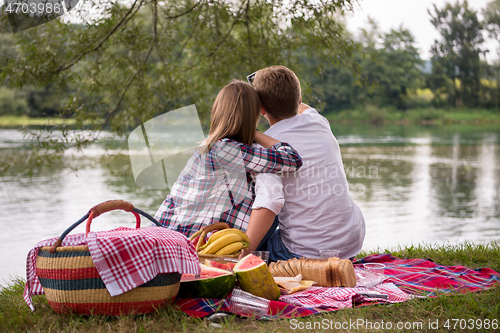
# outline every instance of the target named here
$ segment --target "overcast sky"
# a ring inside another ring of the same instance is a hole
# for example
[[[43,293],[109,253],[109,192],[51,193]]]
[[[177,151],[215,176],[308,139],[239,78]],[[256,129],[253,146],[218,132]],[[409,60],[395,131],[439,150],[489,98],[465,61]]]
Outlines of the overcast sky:
[[[435,39],[439,39],[439,34],[430,21],[429,9],[433,12],[433,4],[436,4],[438,8],[443,8],[446,2],[456,3],[456,0],[447,1],[445,0],[360,0],[359,5],[355,6],[355,13],[349,16],[347,22],[347,26],[349,30],[357,34],[360,27],[367,27],[367,20],[368,16],[373,17],[378,23],[381,31],[388,32],[392,28],[398,28],[401,24],[405,28],[409,29],[415,38],[416,45],[419,49],[422,59],[429,59],[430,55],[430,49]],[[500,44],[496,41],[489,40],[486,33],[484,38],[488,41],[485,48],[489,49],[491,53],[486,57],[490,60],[498,58],[496,49]],[[469,7],[477,10],[481,20],[482,18],[481,9],[486,7],[486,4],[493,0],[469,0]]]

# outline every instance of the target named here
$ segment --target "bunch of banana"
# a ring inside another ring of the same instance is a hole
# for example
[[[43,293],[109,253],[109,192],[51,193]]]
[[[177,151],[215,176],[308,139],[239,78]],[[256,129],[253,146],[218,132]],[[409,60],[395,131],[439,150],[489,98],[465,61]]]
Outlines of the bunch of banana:
[[[238,229],[228,228],[216,232],[211,235],[206,244],[205,244],[199,248],[199,253],[204,254],[227,255],[236,253],[241,250],[250,247],[250,241],[247,235],[242,231]]]

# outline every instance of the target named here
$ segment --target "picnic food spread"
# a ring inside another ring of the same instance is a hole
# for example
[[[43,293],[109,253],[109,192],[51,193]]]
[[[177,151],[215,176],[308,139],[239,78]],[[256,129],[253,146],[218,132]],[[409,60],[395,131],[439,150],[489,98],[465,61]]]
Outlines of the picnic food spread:
[[[303,258],[305,257],[299,259],[295,258],[285,261],[278,261],[269,265],[269,269],[272,275],[276,277],[294,277],[301,274],[305,280],[311,280],[317,282],[317,286],[330,287],[352,287],[356,286],[356,277],[353,265],[351,261],[347,259],[340,259],[335,257],[324,259]]]
[[[31,306],[31,296],[43,293],[42,284],[47,293],[47,299],[51,294],[51,286],[59,280],[50,274],[53,270],[52,266],[46,269],[43,265],[47,256],[64,264],[69,263],[65,254],[61,259],[57,253],[67,253],[72,246],[77,250],[82,246],[87,250],[82,253],[95,273],[95,278],[100,284],[100,291],[107,295],[101,303],[90,306],[86,300],[80,306],[66,310],[89,314],[103,314],[107,315],[141,313],[151,312],[155,307],[170,303],[176,295],[180,298],[224,298],[230,296],[237,282],[243,291],[270,300],[279,300],[281,295],[287,295],[309,288],[315,284],[326,286],[353,286],[357,283],[351,261],[337,258],[321,259],[304,258],[272,263],[269,267],[260,257],[250,254],[237,261],[243,249],[249,246],[249,237],[241,230],[229,228],[226,223],[216,223],[205,227],[188,240],[182,234],[162,228],[150,228],[140,229],[120,228],[111,231],[74,235],[64,238],[69,230],[88,217],[87,232],[95,212],[91,211],[64,233],[56,242],[61,248],[54,251],[48,248],[57,238],[50,239],[39,243],[30,253],[28,262],[31,274],[25,292],[25,299]],[[145,260],[140,263],[162,266],[161,270],[145,280],[144,275],[151,270],[149,266],[134,266],[132,271],[127,263],[128,272],[112,263],[123,262],[139,255]],[[136,215],[137,223],[136,228],[140,228],[140,220],[136,212],[143,213],[128,203],[126,207],[120,200],[99,204],[97,208],[108,207],[104,212],[125,207]],[[121,296],[128,301],[132,294],[147,297],[147,307],[140,307],[136,304],[146,303],[140,298],[133,298],[133,303],[116,303]],[[146,290],[155,288],[165,290],[169,295],[160,297],[160,290],[156,291],[156,297]],[[177,280],[165,283],[156,280],[177,276]],[[150,256],[156,257],[160,255],[159,261],[146,260]],[[143,244],[148,244],[153,246],[145,252]],[[52,306],[56,312],[66,312],[61,308]],[[63,300],[63,305],[67,306],[69,301]],[[204,258],[205,264],[197,263]],[[91,296],[87,291],[83,296]],[[71,257],[81,252],[76,251]],[[161,248],[154,248],[160,244]]]
[[[202,275],[198,278],[184,274],[182,278],[180,297],[188,294],[192,297],[217,297],[201,295],[228,294],[232,288],[229,282],[219,284],[216,280],[227,281],[234,271],[237,282],[243,291],[271,300],[278,300],[281,294],[286,295],[307,289],[314,285],[326,287],[354,287],[356,283],[356,275],[351,261],[347,259],[343,260],[336,257],[325,259],[304,258],[273,262],[268,266],[262,259],[252,254],[246,256],[235,263],[242,250],[250,245],[250,241],[247,235],[241,230],[229,228],[226,223],[220,222],[206,226],[191,236],[190,240],[196,248],[200,261],[204,260],[205,265],[202,264]],[[196,284],[196,288],[190,286],[188,293],[184,292],[188,283]]]
[[[228,296],[234,287],[236,280],[236,278],[234,274],[225,270],[200,264],[201,268],[201,272],[199,278],[192,274],[182,274],[181,281],[178,297],[191,297],[214,298],[224,298]]]

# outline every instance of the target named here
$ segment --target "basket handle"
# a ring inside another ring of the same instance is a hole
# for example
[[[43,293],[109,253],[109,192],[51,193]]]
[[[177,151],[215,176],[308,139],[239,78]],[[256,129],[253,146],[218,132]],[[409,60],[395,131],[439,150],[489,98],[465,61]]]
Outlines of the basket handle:
[[[132,212],[134,208],[134,207],[131,203],[124,200],[108,200],[92,207],[89,212],[93,213],[93,217],[96,218],[100,215],[107,212],[115,210],[123,210],[128,212]]]
[[[89,212],[89,216],[87,220],[86,229],[86,236],[90,231],[90,227],[93,219],[104,213],[109,212],[115,210],[122,210],[133,213],[136,218],[136,229],[140,228],[141,223],[141,219],[138,213],[133,211],[135,207],[131,203],[123,200],[110,200],[99,204],[91,208]]]
[[[57,247],[61,246],[63,240],[70,232],[84,221],[87,220],[86,234],[90,231],[90,226],[92,219],[106,212],[119,209],[124,210],[128,212],[132,212],[136,217],[136,228],[140,228],[140,217],[138,214],[142,215],[160,227],[162,226],[157,220],[145,212],[135,207],[130,203],[126,201],[122,200],[110,200],[97,205],[91,208],[88,213],[81,218],[62,233],[61,235],[51,247],[49,250],[50,253],[54,253]]]
[[[86,225],[86,235],[87,237],[90,232],[90,229],[92,221],[95,216],[93,211],[91,211],[88,217]],[[139,229],[141,224],[141,220],[140,216],[137,212],[131,211],[131,212],[136,218],[136,229]]]
[[[201,234],[196,246],[196,252],[199,252],[201,245],[202,240],[205,239],[206,235],[210,232],[216,230],[226,229],[229,228],[228,224],[227,224],[223,222],[216,222],[218,223],[211,224],[204,227],[196,233],[194,234],[197,235],[201,230]],[[192,238],[194,239],[196,236]]]

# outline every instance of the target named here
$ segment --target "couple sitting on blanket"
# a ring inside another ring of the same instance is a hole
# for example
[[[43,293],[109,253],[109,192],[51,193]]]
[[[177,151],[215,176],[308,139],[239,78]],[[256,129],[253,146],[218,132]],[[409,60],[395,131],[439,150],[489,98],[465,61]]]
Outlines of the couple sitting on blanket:
[[[361,251],[365,233],[365,225],[362,213],[350,196],[339,147],[327,120],[313,108],[301,103],[301,90],[299,80],[291,70],[283,66],[274,66],[256,71],[252,85],[239,81],[231,83],[220,91],[213,105],[209,135],[190,159],[156,214],[156,218],[166,227],[189,236],[205,225],[225,221],[230,227],[245,230],[252,243],[245,253],[256,250],[270,250],[270,261],[285,260],[301,256],[318,258],[320,249],[339,249],[341,258],[352,258]],[[261,114],[270,123],[270,128],[264,134],[255,129]]]

